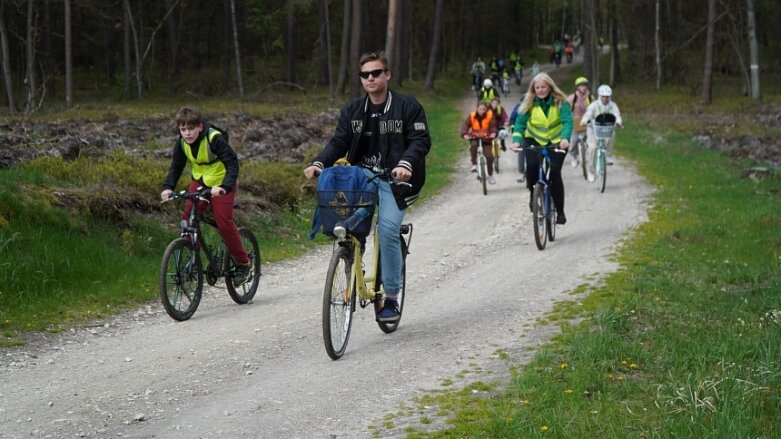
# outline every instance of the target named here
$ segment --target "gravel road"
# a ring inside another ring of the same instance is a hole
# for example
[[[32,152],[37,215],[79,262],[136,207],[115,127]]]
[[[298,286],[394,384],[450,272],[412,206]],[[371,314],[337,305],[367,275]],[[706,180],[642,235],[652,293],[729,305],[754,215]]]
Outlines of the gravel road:
[[[511,365],[527,361],[533,347],[548,340],[555,328],[535,327],[535,320],[551,309],[556,300],[573,300],[572,290],[618,268],[609,257],[633,227],[644,221],[652,190],[619,155],[609,170],[606,193],[600,194],[567,161],[564,171],[568,224],[559,227],[556,239],[542,252],[535,247],[526,187],[516,182],[515,153],[507,153],[501,158],[502,172],[484,197],[464,155],[455,170],[454,184],[433,200],[410,209],[407,218],[415,227],[407,273],[407,297],[401,326],[393,335],[380,332],[370,308],[358,309],[346,355],[338,361],[329,360],[323,348],[320,312],[323,281],[331,248],[321,248],[296,260],[265,266],[260,291],[251,305],[236,306],[223,289],[209,289],[192,320],[175,324],[157,303],[90,327],[44,337],[23,347],[0,350],[0,438],[367,438],[376,427],[382,437],[402,437],[405,425],[416,425],[416,415],[407,416],[402,407],[415,407],[413,400],[449,380],[457,387],[473,380],[505,380]],[[508,110],[521,94],[515,87],[513,96],[505,100]],[[392,416],[393,426],[382,426],[387,414]],[[498,351],[507,352],[510,361],[499,359]],[[425,428],[441,427],[439,419]]]

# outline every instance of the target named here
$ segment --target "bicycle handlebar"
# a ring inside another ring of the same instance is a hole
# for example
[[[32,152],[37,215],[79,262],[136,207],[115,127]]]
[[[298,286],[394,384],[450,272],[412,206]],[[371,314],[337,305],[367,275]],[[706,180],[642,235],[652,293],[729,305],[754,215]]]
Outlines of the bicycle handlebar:
[[[479,138],[492,140],[493,139],[497,137],[496,133],[492,133],[485,135],[481,135],[474,133],[468,133],[463,135],[466,140],[479,139]]]
[[[211,188],[207,187],[200,187],[194,192],[188,192],[184,190],[177,192],[172,193],[170,197],[166,200],[161,201],[161,204],[179,199],[187,199],[195,201],[203,201],[210,204],[211,192]]]

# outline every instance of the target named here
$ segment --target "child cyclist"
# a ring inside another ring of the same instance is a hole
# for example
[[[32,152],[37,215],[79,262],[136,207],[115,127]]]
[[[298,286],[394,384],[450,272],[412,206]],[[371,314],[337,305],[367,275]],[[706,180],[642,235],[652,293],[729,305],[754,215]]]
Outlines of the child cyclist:
[[[616,118],[615,126],[619,127],[623,127],[623,123],[620,111],[618,106],[612,99],[612,88],[608,85],[604,84],[599,86],[598,91],[599,99],[591,103],[587,108],[581,120],[580,124],[584,126],[588,125],[587,146],[587,156],[589,169],[587,179],[592,183],[595,179],[594,157],[597,149],[596,140],[593,130],[593,122],[599,114],[608,113],[613,114]],[[612,165],[612,152],[615,141],[615,131],[612,138],[607,142],[606,149],[606,161],[608,165]]]
[[[182,107],[177,114],[176,121],[180,136],[174,144],[171,165],[162,186],[161,198],[164,202],[170,198],[185,167],[190,162],[192,169],[192,179],[187,190],[193,192],[199,187],[211,187],[211,203],[200,203],[199,208],[205,210],[207,205],[211,207],[218,230],[236,264],[232,279],[235,285],[246,283],[250,270],[250,261],[247,253],[242,244],[238,229],[233,220],[233,205],[238,188],[239,162],[236,154],[221,131],[204,123],[201,113],[197,110],[189,107]],[[182,218],[188,219],[193,202],[187,199]]]

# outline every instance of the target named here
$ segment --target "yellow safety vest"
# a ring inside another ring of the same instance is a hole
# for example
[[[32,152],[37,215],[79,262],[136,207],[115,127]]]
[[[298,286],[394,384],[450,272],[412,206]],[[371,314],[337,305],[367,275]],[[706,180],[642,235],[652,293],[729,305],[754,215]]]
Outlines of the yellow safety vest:
[[[561,134],[563,127],[557,105],[550,105],[547,117],[539,105],[535,105],[531,112],[531,116],[527,124],[525,135],[528,138],[534,138],[538,144],[544,146],[550,143],[555,144],[561,142]]]
[[[491,87],[490,89],[485,89],[484,87],[481,91],[481,101],[487,103],[485,104],[490,104],[496,96],[495,88]]]
[[[198,157],[193,157],[192,147],[181,138],[181,144],[183,151],[189,160],[192,166],[192,178],[195,180],[202,180],[204,184],[210,187],[220,186],[226,174],[226,169],[223,162],[218,158],[211,148],[211,143],[216,136],[223,134],[210,126],[207,135],[202,137],[199,146]]]

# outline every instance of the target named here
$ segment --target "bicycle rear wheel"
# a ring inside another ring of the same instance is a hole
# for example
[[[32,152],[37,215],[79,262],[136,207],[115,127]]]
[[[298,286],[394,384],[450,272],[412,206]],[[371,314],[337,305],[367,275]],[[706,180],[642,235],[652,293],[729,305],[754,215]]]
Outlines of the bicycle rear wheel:
[[[480,156],[479,161],[479,172],[478,177],[481,182],[482,186],[483,195],[487,195],[487,173],[486,160],[484,156]]]
[[[397,329],[403,312],[406,284],[406,266],[407,244],[403,237],[400,236],[402,254],[401,277],[401,287],[398,293],[399,320],[391,323],[387,322],[377,322],[380,329],[385,333],[392,333]],[[382,275],[381,271],[380,258],[378,258],[378,264],[374,291],[381,291],[382,287]],[[382,308],[379,295],[375,297],[374,304],[375,316],[378,315]]]
[[[535,242],[539,250],[543,250],[545,248],[547,241],[547,234],[546,227],[548,222],[544,211],[544,185],[541,183],[537,183],[534,188],[533,193],[533,225]]]
[[[340,245],[333,254],[329,266],[324,290],[322,312],[322,324],[324,344],[327,354],[331,359],[336,360],[344,354],[349,338],[356,301],[355,279],[352,275],[352,248]]]
[[[194,314],[202,297],[203,283],[203,273],[199,255],[190,241],[183,238],[178,238],[170,243],[164,252],[159,277],[159,284],[161,300],[164,307],[169,316],[178,321],[183,321],[188,319]]]
[[[241,227],[239,232],[243,246],[247,252],[249,257],[251,267],[249,276],[245,282],[238,286],[234,285],[234,283],[230,273],[233,273],[235,264],[233,258],[229,258],[228,274],[225,278],[225,284],[231,298],[238,304],[246,304],[253,298],[256,293],[261,275],[261,256],[259,246],[256,238],[250,229]]]
[[[606,162],[605,153],[603,149],[599,149],[597,152],[596,167],[597,175],[598,189],[600,193],[604,193],[606,184]]]

